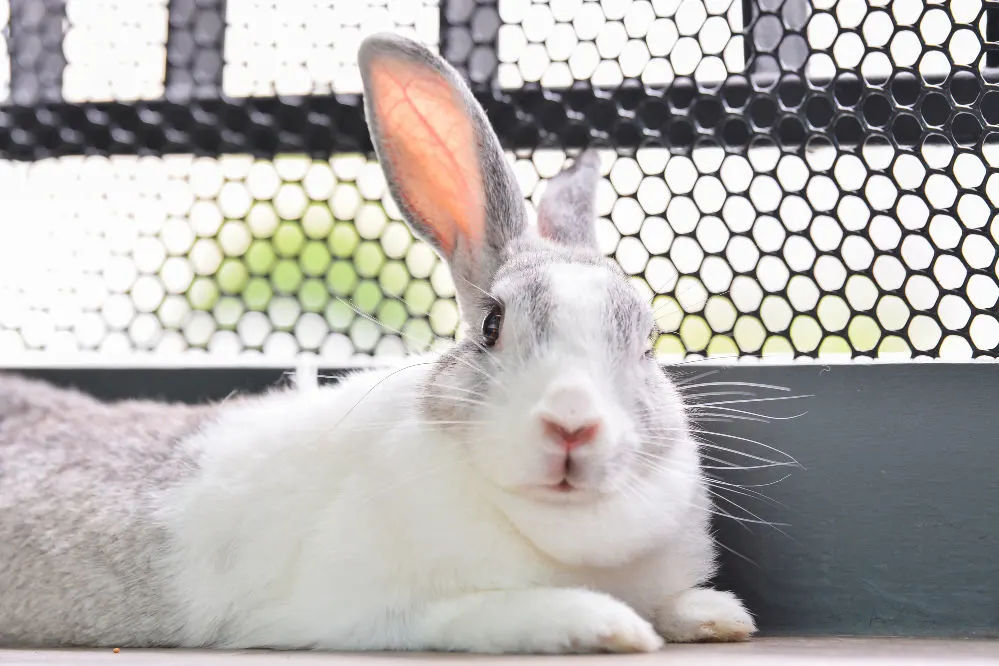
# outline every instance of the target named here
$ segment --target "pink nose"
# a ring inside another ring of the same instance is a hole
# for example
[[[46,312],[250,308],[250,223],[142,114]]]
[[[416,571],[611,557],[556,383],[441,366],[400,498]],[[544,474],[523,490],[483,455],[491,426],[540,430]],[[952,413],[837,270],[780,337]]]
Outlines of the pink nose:
[[[564,448],[567,452],[592,441],[597,436],[601,425],[597,422],[588,423],[570,430],[559,423],[542,417],[542,422],[546,435]]]

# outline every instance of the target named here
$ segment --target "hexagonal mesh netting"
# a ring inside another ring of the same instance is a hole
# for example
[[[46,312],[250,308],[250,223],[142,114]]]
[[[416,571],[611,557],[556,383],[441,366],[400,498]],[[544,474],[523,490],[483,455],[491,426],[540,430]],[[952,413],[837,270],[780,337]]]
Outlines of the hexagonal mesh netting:
[[[549,179],[585,144],[601,148],[605,175],[598,192],[600,243],[656,306],[662,355],[773,355],[973,358],[999,355],[999,2],[768,0],[295,0],[0,0],[0,230],[0,360],[31,352],[167,353],[290,356],[306,351],[334,362],[446,344],[458,323],[450,275],[426,245],[413,240],[388,194],[364,128],[355,55],[361,37],[379,29],[403,32],[439,50],[467,76],[486,107],[533,209]]]

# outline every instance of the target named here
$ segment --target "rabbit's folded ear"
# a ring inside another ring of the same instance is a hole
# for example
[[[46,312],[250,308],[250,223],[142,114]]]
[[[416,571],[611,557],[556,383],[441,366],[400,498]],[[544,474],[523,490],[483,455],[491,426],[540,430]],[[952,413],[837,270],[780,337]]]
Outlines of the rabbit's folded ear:
[[[386,176],[390,191],[415,233],[433,245],[450,266],[463,308],[481,295],[477,290],[487,290],[494,272],[504,260],[504,247],[528,228],[524,198],[484,112],[454,69],[419,43],[386,33],[367,37],[361,44],[358,58],[364,87],[366,116],[376,152]]]
[[[549,181],[541,199],[538,211],[538,231],[544,237],[564,245],[597,249],[595,205],[596,191],[600,176],[600,162],[597,153],[591,148],[577,157],[572,167],[564,170]]]

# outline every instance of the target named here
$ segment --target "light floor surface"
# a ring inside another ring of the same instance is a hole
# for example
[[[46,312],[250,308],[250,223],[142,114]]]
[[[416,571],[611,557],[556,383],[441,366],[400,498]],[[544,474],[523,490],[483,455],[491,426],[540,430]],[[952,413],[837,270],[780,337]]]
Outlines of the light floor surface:
[[[108,650],[0,650],[0,666],[107,666],[111,665],[168,666],[267,666],[279,664],[310,666],[425,666],[438,663],[456,666],[466,663],[514,664],[525,665],[556,661],[567,666],[586,664],[590,666],[664,666],[691,664],[698,666],[852,666],[870,665],[942,666],[946,664],[999,666],[999,640],[869,639],[835,638],[767,638],[739,644],[671,645],[659,653],[642,655],[597,655],[550,657],[520,656],[475,656],[452,654],[336,654],[309,652],[170,650],[122,650],[118,653]]]

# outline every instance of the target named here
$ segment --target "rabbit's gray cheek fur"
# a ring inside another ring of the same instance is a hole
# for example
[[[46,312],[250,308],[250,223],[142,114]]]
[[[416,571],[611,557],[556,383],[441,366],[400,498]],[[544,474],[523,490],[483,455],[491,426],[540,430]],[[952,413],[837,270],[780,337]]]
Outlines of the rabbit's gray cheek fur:
[[[497,389],[497,383],[511,381],[510,373],[521,367],[528,366],[539,361],[546,346],[552,342],[553,316],[557,304],[548,279],[547,269],[555,262],[601,265],[601,259],[592,253],[575,250],[537,239],[521,238],[510,245],[509,261],[500,266],[488,292],[498,298],[504,305],[505,313],[501,343],[495,351],[484,348],[481,338],[481,326],[488,309],[477,303],[461,312],[469,328],[469,337],[442,354],[425,388],[422,405],[430,420],[445,423],[452,430],[468,430],[462,423],[481,420],[483,413],[504,400],[504,392]]]

